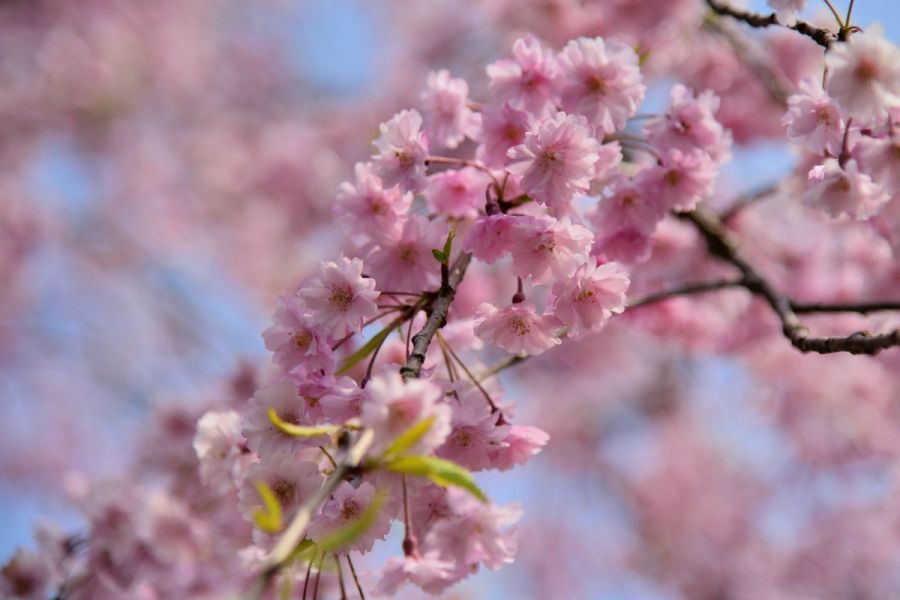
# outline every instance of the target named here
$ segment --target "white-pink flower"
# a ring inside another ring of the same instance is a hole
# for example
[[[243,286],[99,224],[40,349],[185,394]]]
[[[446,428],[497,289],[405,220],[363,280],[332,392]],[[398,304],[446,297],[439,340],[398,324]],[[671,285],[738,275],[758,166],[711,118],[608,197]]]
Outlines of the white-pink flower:
[[[412,194],[402,192],[396,187],[385,188],[380,178],[373,173],[372,166],[368,163],[356,163],[355,168],[355,183],[345,182],[339,186],[335,206],[338,217],[354,235],[364,239],[370,239],[374,232],[381,232],[393,229],[398,223],[401,217],[407,213],[413,198]]]
[[[632,48],[615,40],[605,41],[602,37],[592,38],[581,38],[570,41],[560,53],[558,61],[561,67],[560,84],[562,108],[568,112],[583,115],[597,128],[598,135],[612,133],[625,127],[626,121],[636,113],[646,91],[639,65],[639,58]]]
[[[501,104],[489,104],[482,110],[482,119],[481,144],[478,150],[478,157],[490,166],[503,167],[509,162],[507,150],[524,142],[526,134],[530,128],[530,121],[528,113],[514,108],[507,103]]]
[[[448,492],[448,503],[455,513],[454,517],[437,522],[427,536],[426,543],[431,547],[440,548],[442,558],[452,557],[459,564],[472,566],[482,562],[489,569],[495,570],[513,561],[516,550],[516,525],[524,512],[518,505],[499,506],[479,502],[467,492],[452,487]]]
[[[487,263],[492,264],[505,254],[510,251],[516,239],[515,234],[518,220],[523,217],[520,217],[500,213],[496,214],[478,217],[468,233],[463,243],[463,249],[467,252],[471,252],[474,257]]]
[[[370,483],[365,481],[355,488],[349,482],[342,482],[323,505],[319,514],[313,519],[308,528],[308,536],[315,541],[319,541],[330,533],[359,519],[376,498],[376,488]],[[373,523],[344,550],[367,552],[371,550],[376,539],[384,539],[390,529],[390,517],[386,511],[380,510]]]
[[[401,229],[379,238],[377,245],[373,247],[366,259],[366,263],[382,289],[413,293],[437,287],[440,281],[440,266],[432,254],[433,249],[442,247],[446,238],[446,224],[438,221],[429,221],[425,216],[412,214],[408,217]]]
[[[847,42],[836,44],[826,54],[826,64],[828,71],[827,91],[857,123],[886,118],[890,108],[900,105],[900,49],[884,38],[882,28],[878,25],[869,28],[863,33],[853,34]]]
[[[813,168],[809,174],[809,187],[803,197],[804,203],[822,210],[833,217],[848,215],[858,220],[866,219],[876,214],[890,198],[886,192],[867,175],[859,171],[857,161],[853,159],[847,161],[842,168],[837,159],[827,159],[823,164]]]
[[[460,218],[475,218],[485,203],[485,190],[489,182],[486,175],[482,172],[474,169],[467,168],[459,170],[449,170],[438,173],[429,177],[425,194],[426,200],[431,210],[438,214]]]
[[[543,111],[554,103],[556,92],[554,83],[558,68],[554,54],[550,49],[546,48],[533,36],[526,36],[515,41],[512,48],[513,58],[495,61],[487,66],[487,73],[490,80],[489,90],[491,97],[501,102],[507,102],[514,107],[524,110],[537,117],[542,116]]]
[[[700,151],[685,153],[678,150],[672,150],[665,157],[660,165],[646,169],[641,174],[640,181],[648,186],[647,193],[658,197],[665,208],[681,211],[691,210],[701,201],[712,195],[716,178],[718,174],[718,164],[705,153]]]
[[[559,281],[553,288],[553,314],[569,327],[569,331],[575,335],[596,330],[604,324],[612,315],[623,312],[625,308],[625,293],[631,283],[628,275],[615,261],[599,265],[593,259],[580,267],[572,278]]]
[[[299,460],[293,453],[276,453],[250,466],[239,494],[239,509],[249,520],[257,508],[263,507],[263,502],[255,483],[262,482],[268,485],[281,506],[285,515],[292,515],[299,506],[320,488],[324,478],[315,462]]]
[[[519,277],[531,277],[535,283],[547,283],[553,280],[571,277],[580,264],[586,260],[590,252],[593,241],[593,236],[590,231],[580,225],[572,223],[570,219],[557,220],[550,217],[542,218],[519,217],[513,236],[514,242],[511,249],[513,260],[512,271]]]
[[[714,92],[707,90],[697,96],[689,89],[681,84],[676,84],[671,91],[671,105],[667,114],[648,120],[644,128],[650,143],[657,152],[664,155],[673,150],[679,150],[687,154],[697,150],[705,152],[718,162],[723,162],[728,158],[731,141],[731,135],[715,117],[721,100]]]
[[[299,367],[309,371],[319,370],[330,371],[334,365],[334,358],[327,336],[323,331],[313,325],[313,319],[300,297],[280,297],[278,307],[273,316],[274,324],[264,331],[262,335],[266,348],[274,353],[273,360],[287,372]]]
[[[320,263],[317,276],[298,291],[299,296],[304,299],[311,312],[311,318],[313,323],[335,338],[341,338],[349,332],[356,332],[360,330],[364,321],[377,313],[377,307],[374,301],[380,294],[375,289],[375,280],[362,276],[363,262],[357,258],[350,259],[342,256],[338,262],[329,262]]]
[[[426,379],[412,379],[405,382],[395,368],[386,367],[367,384],[366,391],[369,398],[363,403],[361,419],[364,426],[374,429],[375,434],[374,453],[386,447],[398,436],[410,427],[427,418],[433,418],[432,424],[426,433],[408,452],[416,454],[428,454],[444,442],[450,430],[451,411],[449,406],[441,401],[442,389]]]
[[[533,130],[528,133],[524,143],[509,149],[508,156],[512,161],[506,168],[513,174],[521,176],[520,186],[539,203],[546,205],[557,213],[565,212],[575,195],[587,193],[596,174],[596,164],[599,158],[599,146],[592,129],[583,116],[570,115],[560,112],[553,117],[538,122]]]
[[[498,427],[497,423],[499,415],[493,412],[481,391],[471,385],[456,392],[459,402],[453,405],[451,431],[443,445],[437,449],[436,454],[459,464],[470,470],[476,471],[492,467],[492,458],[501,447],[509,428],[506,424]]]
[[[243,473],[248,464],[249,453],[244,452],[244,438],[241,432],[241,417],[236,411],[209,411],[199,419],[193,442],[193,447],[199,461],[199,472],[203,484],[221,493],[225,493],[238,487],[243,477]]]
[[[469,89],[466,80],[459,78],[452,78],[447,70],[440,70],[428,74],[426,90],[421,93],[420,100],[424,114],[424,127],[428,140],[432,144],[447,148],[456,148],[465,137],[477,134],[478,116],[468,106]]]
[[[314,423],[308,416],[307,401],[300,393],[296,384],[289,381],[282,381],[267,386],[257,391],[250,400],[244,416],[242,433],[247,440],[247,448],[263,458],[275,453],[296,453],[299,449],[320,445],[328,439],[324,436],[308,437],[298,437],[287,434],[275,427],[269,416],[269,409],[273,410],[283,422],[294,425],[313,425]]]
[[[799,92],[788,98],[788,110],[781,122],[787,127],[787,136],[793,142],[804,145],[815,154],[823,154],[827,151],[836,156],[841,153],[844,130],[844,121],[839,107],[814,78],[805,78],[800,84]]]
[[[900,196],[900,138],[894,137],[888,137],[880,139],[863,138],[854,149],[859,162],[860,169],[870,175],[874,181],[880,184],[892,196]]]
[[[790,25],[796,22],[798,13],[804,9],[806,4],[806,0],[767,0],[767,4],[775,11],[776,16],[781,23]]]
[[[543,449],[549,440],[549,435],[542,430],[535,427],[520,425],[511,425],[501,447],[497,450],[492,458],[492,463],[494,467],[502,471],[510,469],[514,466],[524,464]]]
[[[448,587],[457,581],[455,574],[454,563],[441,559],[437,550],[421,555],[388,558],[382,569],[382,576],[375,590],[376,595],[393,597],[406,582],[411,582],[430,594],[440,594]]]
[[[554,333],[564,325],[556,317],[537,315],[533,302],[525,301],[520,303],[513,304],[501,310],[487,303],[481,305],[477,313],[481,320],[475,329],[476,335],[485,341],[515,354],[524,353],[530,355],[537,355],[560,343],[560,339]]]
[[[384,185],[388,187],[398,185],[403,191],[418,192],[425,188],[426,176],[426,167],[425,162],[428,156],[428,142],[422,130],[423,120],[417,110],[404,110],[398,113],[387,122],[380,125],[381,136],[373,143],[380,152],[372,160],[374,172],[380,177]]]

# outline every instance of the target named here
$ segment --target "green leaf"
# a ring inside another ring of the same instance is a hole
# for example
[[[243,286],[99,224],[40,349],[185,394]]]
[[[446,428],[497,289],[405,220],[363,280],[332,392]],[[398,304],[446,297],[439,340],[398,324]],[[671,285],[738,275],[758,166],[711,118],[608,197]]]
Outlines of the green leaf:
[[[448,264],[452,250],[452,242],[455,237],[455,231],[450,230],[446,240],[441,250],[436,249],[432,249],[432,254],[437,261],[442,264]]]
[[[451,461],[430,456],[413,455],[395,458],[386,463],[385,468],[394,472],[427,478],[436,484],[444,487],[451,485],[461,487],[483,502],[488,502],[487,497],[477,485],[471,473],[461,466]]]
[[[436,249],[431,250],[433,256],[439,263],[444,264],[448,263],[449,257],[445,253],[440,250]]]
[[[382,454],[382,458],[398,456],[405,452],[420,440],[428,431],[434,423],[435,416],[429,416],[413,425],[394,439],[388,447]]]
[[[269,533],[276,533],[282,529],[283,523],[281,506],[274,493],[266,482],[259,480],[255,482],[256,489],[265,505],[256,509],[253,515],[253,521],[259,529]]]
[[[320,552],[325,553],[337,550],[351,543],[365,533],[375,522],[385,500],[385,495],[379,492],[373,497],[372,501],[357,519],[330,533],[318,541],[316,546]]]
[[[321,435],[332,435],[340,430],[342,426],[336,425],[304,426],[288,423],[282,420],[274,409],[270,407],[268,410],[268,418],[277,429],[286,434],[295,437],[313,437]]]
[[[354,353],[346,358],[336,374],[339,375],[344,375],[357,364],[364,359],[383,343],[384,340],[397,325],[396,320],[373,336],[373,337]]]

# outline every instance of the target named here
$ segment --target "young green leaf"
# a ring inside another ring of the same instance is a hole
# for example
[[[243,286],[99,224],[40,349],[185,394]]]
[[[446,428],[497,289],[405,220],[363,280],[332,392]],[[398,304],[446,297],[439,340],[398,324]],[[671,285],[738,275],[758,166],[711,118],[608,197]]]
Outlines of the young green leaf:
[[[428,431],[434,422],[435,416],[429,416],[413,425],[396,437],[382,454],[382,459],[399,456],[408,450],[420,440]]]
[[[313,437],[321,435],[331,435],[338,432],[341,427],[337,425],[304,426],[288,423],[282,420],[273,408],[268,408],[268,416],[273,425],[282,432],[293,437]]]
[[[341,549],[363,535],[375,522],[385,500],[384,494],[377,492],[369,505],[357,519],[330,533],[318,541],[316,547],[323,553]]]
[[[449,262],[449,257],[440,250],[436,249],[432,249],[432,254],[435,259],[441,264],[445,264]]]
[[[264,506],[256,509],[253,515],[253,521],[258,528],[268,533],[276,533],[282,529],[283,523],[281,506],[274,493],[271,489],[268,484],[260,480],[255,482],[255,487],[263,502]]]
[[[444,487],[451,485],[461,487],[483,502],[488,502],[487,497],[477,485],[471,473],[461,466],[451,461],[435,457],[414,455],[397,457],[385,464],[385,468],[394,472],[427,478],[436,484]]]

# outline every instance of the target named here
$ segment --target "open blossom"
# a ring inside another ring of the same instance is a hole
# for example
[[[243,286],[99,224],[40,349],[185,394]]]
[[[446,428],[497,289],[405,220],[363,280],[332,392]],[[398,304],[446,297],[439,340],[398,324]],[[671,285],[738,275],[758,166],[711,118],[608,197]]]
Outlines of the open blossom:
[[[364,426],[372,428],[375,433],[375,448],[383,449],[408,428],[429,417],[433,417],[433,423],[424,436],[410,449],[410,453],[419,454],[427,454],[443,443],[450,430],[451,411],[449,406],[441,401],[442,389],[428,380],[414,379],[405,382],[395,369],[387,368],[369,382],[366,388],[369,398],[363,405],[361,419]]]
[[[652,192],[657,186],[647,180],[657,176],[654,172],[646,169],[633,178],[621,176],[611,185],[611,194],[600,199],[596,210],[590,218],[595,230],[595,243],[592,253],[599,258],[619,261],[631,264],[641,262],[649,257],[651,246],[651,236],[657,225],[666,214],[666,207],[660,194]]]
[[[266,348],[274,353],[273,360],[288,372],[298,367],[311,371],[316,370],[330,371],[334,365],[334,357],[327,336],[313,325],[313,319],[302,300],[297,297],[282,297],[279,301],[279,305],[273,316],[274,324],[262,333]]]
[[[428,205],[434,212],[451,217],[468,218],[475,218],[485,203],[485,189],[488,183],[487,176],[482,172],[468,168],[457,170],[449,170],[438,173],[429,177],[425,194]]]
[[[433,257],[432,249],[441,248],[446,238],[446,225],[438,221],[430,221],[422,215],[410,215],[400,230],[392,232],[380,238],[367,257],[366,262],[382,289],[393,291],[413,292],[436,287],[440,281],[440,265]]]
[[[889,109],[900,104],[900,49],[884,38],[881,27],[877,25],[867,29],[863,34],[852,35],[847,42],[837,44],[826,53],[826,62],[828,73],[827,91],[858,124],[860,120],[877,120],[887,117]]]
[[[707,90],[697,96],[689,89],[681,84],[676,84],[671,91],[671,105],[667,114],[648,120],[644,128],[650,143],[657,152],[664,155],[673,150],[689,153],[698,150],[705,152],[718,162],[722,162],[728,158],[731,141],[731,135],[715,117],[721,100],[714,92]]]
[[[375,487],[370,483],[365,481],[355,488],[349,482],[342,482],[323,505],[320,512],[311,522],[308,529],[308,535],[312,540],[317,541],[338,529],[358,520],[372,503],[376,496]],[[374,522],[367,528],[365,532],[354,540],[345,550],[368,552],[372,547],[376,539],[384,539],[390,529],[390,517],[386,510],[380,510]]]
[[[471,136],[477,133],[478,116],[467,107],[469,90],[467,82],[460,78],[452,78],[447,70],[440,70],[428,74],[426,90],[419,96],[424,113],[424,128],[430,143],[447,148],[456,148],[466,136]]]
[[[471,252],[474,257],[491,265],[509,251],[514,243],[518,217],[501,213],[478,217],[469,231],[463,243],[463,249],[467,252]]]
[[[517,222],[512,249],[513,265],[513,273],[520,277],[531,277],[535,283],[546,283],[552,280],[570,277],[589,254],[594,237],[589,230],[580,225],[572,223],[569,219],[557,220],[550,218],[535,218],[521,217]]]
[[[321,327],[334,338],[339,338],[351,331],[359,331],[364,321],[377,313],[377,307],[374,301],[380,294],[375,289],[375,280],[362,276],[363,263],[359,258],[341,257],[338,263],[330,261],[320,264],[316,278],[302,287],[298,293],[305,301],[311,312],[312,323]]]
[[[533,36],[526,36],[515,41],[512,48],[513,59],[502,59],[488,65],[487,72],[490,82],[489,90],[492,97],[537,116],[542,116],[543,111],[553,103],[556,93],[554,82],[558,69],[556,59],[553,52],[544,46]]]
[[[224,492],[230,489],[236,489],[242,480],[248,454],[244,452],[244,439],[241,433],[241,417],[236,411],[209,411],[202,416],[197,424],[197,429],[193,442],[193,446],[200,464],[199,473],[204,484],[218,491]]]
[[[560,112],[553,117],[538,122],[535,128],[527,134],[524,143],[509,150],[508,155],[512,162],[508,165],[507,170],[522,177],[520,186],[538,202],[546,205],[556,212],[564,212],[575,195],[587,193],[596,174],[596,164],[599,158],[599,144],[585,118]]]
[[[561,342],[554,334],[563,324],[555,317],[537,315],[534,303],[527,301],[513,304],[502,310],[486,303],[480,306],[478,312],[481,321],[476,327],[475,332],[481,339],[515,354],[524,353],[530,355],[537,355]]]
[[[425,540],[429,546],[440,548],[443,557],[451,557],[460,564],[472,566],[482,562],[487,568],[495,570],[513,561],[516,548],[516,525],[524,512],[518,505],[500,506],[480,502],[464,491],[452,487],[447,494],[448,503],[456,516],[436,522]]]
[[[875,215],[889,199],[887,193],[867,175],[859,171],[857,161],[853,159],[847,161],[842,169],[837,159],[828,159],[822,164],[812,169],[809,174],[809,187],[803,199],[808,205],[819,208],[834,218],[845,214],[857,219],[865,219]]]
[[[298,437],[289,435],[276,428],[269,417],[268,410],[272,408],[283,422],[295,425],[311,425],[315,423],[307,416],[308,411],[306,400],[300,393],[296,384],[289,381],[281,381],[258,390],[250,400],[244,417],[243,434],[247,439],[248,448],[263,458],[275,453],[294,453],[303,448],[320,445],[325,437]]]
[[[638,56],[631,47],[614,40],[607,41],[598,37],[593,39],[581,38],[569,42],[559,54],[562,108],[569,113],[583,115],[597,128],[598,134],[609,134],[624,128],[626,121],[634,115],[645,94],[646,89],[640,69]]]
[[[888,194],[894,197],[900,195],[900,138],[894,137],[888,137],[883,139],[863,138],[856,147],[860,168],[883,186]]]
[[[249,520],[257,508],[263,507],[263,501],[256,487],[256,482],[262,482],[268,485],[281,507],[284,514],[291,515],[310,497],[320,488],[324,478],[315,462],[299,460],[293,453],[278,453],[268,457],[262,462],[255,463],[250,466],[239,494],[239,509]]]
[[[827,151],[836,156],[841,152],[844,129],[844,122],[839,107],[828,95],[817,81],[812,78],[806,78],[801,82],[799,93],[793,95],[788,98],[788,110],[781,122],[786,126],[788,138],[793,142],[803,144],[811,151],[817,154],[823,154]]]
[[[526,134],[530,128],[530,119],[528,113],[514,108],[508,103],[499,104],[489,104],[482,110],[482,119],[481,144],[479,148],[479,156],[488,166],[499,167],[505,166],[509,162],[507,150],[524,142]]]
[[[373,169],[387,187],[398,185],[403,191],[418,192],[424,189],[426,181],[426,168],[425,164],[428,154],[428,144],[427,139],[422,131],[423,119],[417,110],[402,110],[387,122],[380,125],[381,136],[374,142],[380,153],[373,157]]]
[[[648,193],[659,197],[663,205],[667,208],[682,211],[692,210],[699,202],[706,199],[712,195],[716,178],[718,174],[718,165],[706,154],[699,151],[684,153],[678,150],[674,150],[667,154],[660,165],[648,168],[641,173],[641,181],[649,186]]]
[[[455,462],[473,471],[485,469],[492,466],[492,458],[501,447],[509,428],[507,425],[497,426],[498,414],[493,413],[481,391],[472,385],[457,392],[459,403],[454,405],[451,423],[451,431],[443,445],[436,450],[437,455]]]
[[[549,435],[542,430],[531,426],[514,424],[510,426],[500,447],[496,449],[491,459],[493,467],[503,471],[508,470],[515,466],[524,464],[543,449],[549,440]]]
[[[375,594],[384,597],[393,597],[405,583],[411,582],[430,594],[440,594],[459,578],[454,576],[455,566],[451,561],[440,559],[439,554],[436,550],[424,554],[401,557],[393,557],[387,560],[382,570],[382,576],[375,590]]]
[[[412,194],[403,192],[397,187],[385,188],[380,178],[373,173],[372,166],[368,163],[357,163],[355,167],[355,183],[344,182],[339,187],[336,199],[336,213],[354,234],[368,239],[373,231],[383,231],[392,229],[408,210],[412,200]]]
[[[805,8],[806,0],[767,0],[767,4],[774,10],[779,21],[785,24],[793,24],[797,18],[797,14]]]
[[[553,314],[569,327],[569,331],[575,334],[596,330],[614,314],[622,313],[625,308],[625,293],[630,283],[629,275],[616,263],[612,262],[599,265],[593,259],[580,267],[573,277],[559,281],[553,288],[554,301]]]

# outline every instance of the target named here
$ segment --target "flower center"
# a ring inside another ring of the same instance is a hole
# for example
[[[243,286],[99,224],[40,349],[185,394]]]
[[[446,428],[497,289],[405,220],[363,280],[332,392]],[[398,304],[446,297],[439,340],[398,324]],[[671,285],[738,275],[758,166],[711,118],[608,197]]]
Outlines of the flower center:
[[[680,182],[682,178],[682,174],[677,170],[672,169],[668,171],[664,176],[665,180],[669,185],[673,186],[677,186]]]
[[[461,428],[456,430],[454,434],[455,441],[460,447],[467,448],[473,446],[473,437],[470,431],[466,428]]]
[[[312,333],[308,330],[293,331],[290,338],[296,347],[301,350],[308,350],[312,341]]]
[[[345,283],[333,286],[328,301],[339,310],[344,311],[348,310],[353,300],[353,293],[349,284]]]
[[[879,71],[878,65],[870,57],[863,57],[858,62],[854,71],[854,75],[860,80],[867,82],[877,78]]]
[[[286,507],[293,503],[296,495],[296,484],[282,479],[278,479],[270,485],[271,489],[276,498],[283,507]]]
[[[399,163],[402,168],[407,170],[412,169],[415,163],[414,156],[413,158],[412,154],[406,151],[395,151],[394,154]]]
[[[355,500],[349,499],[344,502],[341,512],[341,516],[345,521],[352,520],[357,518],[360,512],[360,508],[358,504]]]
[[[594,293],[591,289],[582,289],[574,296],[574,301],[580,303],[585,303],[593,301]]]
[[[290,411],[283,413],[279,413],[279,417],[283,422],[294,425],[300,425],[300,420],[299,416],[296,412]]]
[[[415,247],[411,244],[406,244],[400,247],[398,256],[400,260],[411,265],[416,264],[416,254]]]
[[[585,83],[587,88],[590,93],[595,94],[601,96],[605,95],[606,91],[606,82],[598,76],[594,75],[594,76],[589,77]]]
[[[514,334],[518,336],[525,336],[530,330],[530,323],[524,318],[520,316],[514,316],[507,322],[507,328]]]

